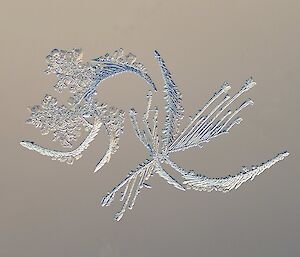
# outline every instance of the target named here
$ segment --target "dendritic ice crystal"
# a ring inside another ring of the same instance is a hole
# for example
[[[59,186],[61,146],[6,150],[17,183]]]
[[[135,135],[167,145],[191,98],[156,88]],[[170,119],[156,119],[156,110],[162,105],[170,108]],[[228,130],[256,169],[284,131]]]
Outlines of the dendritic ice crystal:
[[[101,206],[107,206],[111,204],[117,193],[120,193],[120,200],[123,204],[120,211],[115,214],[115,219],[119,221],[127,209],[132,209],[139,194],[143,188],[151,188],[147,181],[156,173],[169,184],[180,190],[192,189],[202,191],[214,191],[227,192],[238,187],[245,182],[252,179],[290,154],[286,151],[281,153],[264,163],[250,168],[243,167],[241,171],[235,174],[217,178],[212,178],[199,174],[199,172],[185,169],[176,164],[171,158],[172,153],[186,150],[193,147],[201,148],[211,140],[227,133],[243,120],[238,115],[242,110],[253,103],[250,99],[246,100],[237,108],[233,110],[229,109],[236,100],[256,84],[251,77],[244,83],[239,91],[232,96],[227,95],[230,88],[229,83],[224,83],[221,87],[202,108],[192,117],[190,122],[184,129],[180,130],[180,121],[184,116],[184,109],[182,105],[182,95],[172,79],[169,71],[161,55],[155,50],[155,56],[161,69],[164,83],[166,117],[161,137],[158,132],[158,107],[152,107],[152,90],[147,95],[147,109],[138,122],[137,113],[133,108],[129,112],[129,116],[135,135],[148,151],[149,157],[140,164],[133,170],[115,187],[102,199]],[[81,135],[81,129],[89,133],[77,148],[67,151],[53,150],[38,145],[30,141],[22,141],[20,145],[57,160],[71,164],[82,156],[83,151],[87,148],[97,135],[102,125],[106,128],[109,139],[109,145],[105,155],[98,161],[94,173],[110,161],[111,155],[115,153],[119,146],[119,138],[123,130],[125,112],[117,108],[98,103],[95,98],[97,88],[103,80],[124,72],[130,72],[142,78],[156,91],[156,87],[146,70],[143,64],[136,62],[136,57],[130,53],[125,55],[122,48],[112,53],[85,63],[82,59],[82,52],[79,48],[68,51],[55,49],[45,58],[48,64],[47,73],[53,73],[57,76],[58,80],[54,87],[60,93],[67,87],[71,94],[68,101],[68,106],[58,104],[57,98],[46,94],[42,103],[31,108],[31,115],[26,122],[40,128],[43,135],[52,132],[54,141],[59,141],[63,147],[72,148],[72,141],[76,141]],[[163,164],[167,164],[175,170],[181,178],[182,182],[172,176],[163,168]]]
[[[40,128],[43,135],[53,132],[53,140],[60,142],[63,147],[72,148],[72,141],[76,141],[80,136],[83,129],[89,132],[88,136],[84,140],[77,148],[69,151],[52,150],[38,145],[30,141],[22,141],[21,145],[31,150],[34,150],[55,160],[71,164],[82,156],[82,153],[94,139],[98,133],[103,124],[108,134],[110,143],[107,152],[100,160],[95,168],[95,172],[99,170],[105,163],[109,162],[111,155],[117,151],[118,147],[119,137],[123,130],[124,118],[124,111],[114,107],[109,107],[105,104],[98,103],[95,98],[97,87],[106,79],[121,73],[130,72],[135,74],[142,78],[156,90],[155,85],[149,76],[143,64],[136,62],[136,57],[130,53],[125,55],[122,49],[117,50],[112,54],[107,54],[86,63],[83,62],[83,55],[81,49],[74,49],[69,51],[54,49],[46,58],[48,65],[45,73],[53,73],[57,76],[58,80],[54,87],[60,94],[65,89],[69,89],[71,95],[68,100],[68,107],[64,105],[59,106],[56,97],[46,94],[40,105],[36,105],[31,108],[31,116],[26,122]]]

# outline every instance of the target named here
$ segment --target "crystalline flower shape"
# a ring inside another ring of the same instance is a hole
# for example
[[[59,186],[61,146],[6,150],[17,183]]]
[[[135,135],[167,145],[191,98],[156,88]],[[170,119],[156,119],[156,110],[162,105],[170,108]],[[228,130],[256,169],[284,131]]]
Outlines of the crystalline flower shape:
[[[239,92],[231,97],[227,94],[230,87],[226,82],[221,87],[221,88],[192,119],[189,125],[179,134],[179,123],[183,116],[184,109],[181,104],[182,97],[177,87],[171,78],[171,74],[167,68],[164,61],[156,50],[155,56],[159,63],[164,81],[164,87],[167,113],[162,140],[162,145],[160,148],[160,139],[158,135],[157,124],[158,108],[151,108],[152,94],[151,92],[147,95],[148,101],[147,109],[142,118],[142,127],[139,126],[136,118],[137,113],[133,108],[130,113],[131,122],[136,135],[148,151],[149,157],[135,169],[130,172],[127,177],[102,199],[102,206],[107,206],[111,204],[117,192],[123,188],[120,199],[123,203],[121,210],[115,214],[115,220],[119,221],[122,217],[127,208],[132,209],[135,203],[137,197],[143,187],[148,188],[152,187],[145,182],[155,173],[164,179],[171,185],[178,189],[185,191],[184,184],[189,189],[209,192],[213,190],[225,192],[238,188],[242,183],[252,179],[274,164],[288,156],[288,152],[281,153],[272,159],[258,166],[254,166],[250,169],[243,167],[242,171],[236,174],[218,178],[210,178],[193,171],[186,170],[180,167],[170,159],[170,154],[176,152],[183,151],[192,147],[201,147],[212,139],[229,132],[234,125],[238,124],[243,120],[236,115],[242,110],[253,103],[250,99],[246,101],[234,111],[228,110],[229,106],[244,93],[253,87],[255,83],[251,78],[246,81]],[[182,185],[174,178],[168,174],[166,170],[162,167],[163,162],[169,165],[181,175],[184,180]],[[226,95],[209,112],[208,109],[224,94]],[[153,114],[153,126],[149,126],[149,114]]]
[[[184,113],[184,109],[181,103],[182,95],[172,79],[171,75],[159,53],[155,50],[155,56],[160,66],[164,82],[164,88],[166,104],[166,118],[161,138],[158,134],[158,111],[157,107],[152,108],[152,92],[150,91],[147,96],[148,104],[140,125],[137,121],[137,113],[133,108],[129,112],[130,120],[137,137],[147,149],[149,157],[128,174],[126,178],[102,199],[102,206],[107,206],[111,204],[116,194],[123,188],[120,199],[123,203],[121,210],[115,214],[115,219],[119,222],[127,208],[132,209],[142,188],[152,188],[146,181],[156,173],[174,187],[183,191],[190,189],[209,192],[214,190],[223,192],[227,192],[238,187],[245,182],[252,179],[274,164],[288,156],[289,152],[283,152],[259,166],[253,166],[249,169],[245,167],[235,175],[217,178],[210,178],[197,172],[184,169],[171,160],[170,154],[194,147],[202,148],[204,144],[217,137],[226,134],[243,119],[237,116],[246,107],[254,103],[249,98],[233,111],[229,109],[236,100],[256,84],[251,77],[243,84],[241,90],[230,97],[227,93],[231,87],[225,82],[221,87],[196,115],[191,118],[191,122],[180,132],[179,125]],[[54,49],[46,58],[48,65],[46,72],[56,74],[58,80],[54,87],[59,93],[67,87],[73,95],[68,100],[69,108],[63,105],[59,106],[55,97],[46,94],[41,104],[31,107],[31,116],[26,122],[42,129],[41,134],[53,133],[53,140],[59,140],[63,147],[72,147],[72,141],[76,141],[80,136],[80,131],[83,127],[89,134],[76,149],[68,151],[52,150],[38,145],[30,141],[22,141],[20,145],[57,160],[71,164],[82,156],[83,152],[96,137],[102,125],[104,125],[110,140],[108,149],[95,168],[95,172],[109,162],[111,155],[117,151],[118,147],[119,137],[123,130],[124,116],[124,111],[98,103],[94,98],[98,86],[103,80],[125,72],[130,72],[142,78],[156,91],[155,85],[148,75],[144,66],[136,62],[136,58],[132,53],[125,55],[122,49],[95,59],[87,63],[83,63],[81,49],[75,49],[68,51]],[[174,178],[162,167],[163,163],[170,165],[183,179],[182,184]],[[152,116],[152,125],[148,122]]]

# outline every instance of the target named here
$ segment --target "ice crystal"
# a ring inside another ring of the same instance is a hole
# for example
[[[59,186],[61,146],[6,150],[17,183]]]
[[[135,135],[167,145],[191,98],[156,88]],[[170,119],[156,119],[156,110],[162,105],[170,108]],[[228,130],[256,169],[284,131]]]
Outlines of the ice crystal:
[[[115,219],[119,222],[127,209],[132,209],[142,188],[151,189],[148,180],[156,173],[169,184],[183,191],[190,189],[209,192],[214,190],[224,192],[236,189],[245,182],[252,179],[276,163],[284,159],[289,153],[285,151],[264,163],[250,168],[243,167],[237,174],[218,178],[211,178],[192,170],[187,170],[181,167],[170,158],[172,153],[186,150],[193,147],[202,147],[211,140],[227,133],[236,125],[240,124],[243,119],[237,115],[254,102],[250,99],[245,100],[238,108],[231,110],[232,104],[256,84],[252,78],[248,79],[237,93],[232,96],[228,94],[230,87],[226,81],[221,87],[202,108],[192,117],[190,123],[180,132],[180,121],[183,117],[184,109],[182,105],[182,96],[171,75],[161,55],[155,50],[155,56],[161,69],[164,84],[166,117],[161,137],[158,133],[158,107],[152,107],[152,90],[147,95],[147,106],[139,124],[137,114],[133,108],[129,112],[130,121],[136,136],[148,151],[149,157],[134,169],[114,188],[102,199],[101,206],[109,206],[120,192],[120,200],[123,204],[120,211],[115,214]],[[26,122],[41,129],[41,133],[45,135],[51,132],[54,140],[58,140],[64,147],[72,148],[72,141],[76,141],[80,137],[82,128],[89,132],[85,139],[75,149],[67,151],[54,150],[43,147],[30,141],[22,141],[21,145],[53,159],[70,164],[81,157],[83,152],[97,136],[102,125],[105,127],[109,140],[109,145],[105,155],[98,161],[94,173],[110,161],[111,155],[115,153],[119,147],[119,137],[123,130],[125,111],[99,103],[94,98],[96,90],[103,80],[125,72],[133,73],[143,79],[156,91],[155,85],[149,76],[143,64],[136,62],[136,58],[132,53],[124,54],[123,49],[118,49],[112,54],[106,54],[87,63],[83,62],[81,49],[74,49],[70,51],[53,49],[46,59],[48,64],[47,73],[53,73],[57,76],[58,80],[54,87],[60,93],[67,87],[72,95],[68,101],[68,107],[64,105],[58,105],[58,100],[52,96],[46,94],[40,105],[36,105],[31,108],[31,115]],[[179,179],[171,176],[163,167],[163,163],[167,164],[178,173]]]
[[[143,116],[141,127],[137,121],[137,112],[132,109],[129,114],[133,128],[137,137],[147,149],[150,156],[135,169],[130,172],[127,177],[102,199],[102,206],[107,206],[111,204],[115,196],[119,190],[123,189],[120,199],[123,203],[121,210],[115,214],[115,220],[119,221],[123,216],[127,208],[132,209],[135,203],[137,196],[143,187],[148,188],[152,188],[146,182],[152,175],[157,174],[169,184],[183,191],[190,189],[209,192],[213,190],[225,192],[235,189],[248,180],[252,179],[279,161],[283,159],[290,154],[285,151],[265,163],[257,166],[253,166],[249,169],[245,167],[238,174],[217,178],[212,178],[202,175],[195,171],[185,170],[178,165],[171,159],[170,154],[174,152],[179,152],[196,146],[201,147],[206,143],[219,136],[228,133],[234,125],[239,124],[243,119],[236,116],[246,107],[253,104],[252,100],[248,99],[233,111],[227,109],[242,95],[256,84],[251,77],[243,85],[240,91],[231,97],[227,93],[231,87],[225,82],[221,87],[196,115],[192,119],[188,126],[179,133],[179,122],[183,117],[183,108],[181,104],[181,94],[172,79],[171,74],[160,54],[156,50],[155,55],[161,68],[162,75],[165,83],[164,88],[166,94],[165,98],[166,102],[166,119],[162,138],[157,133],[157,119],[158,111],[157,107],[151,108],[152,94],[147,94],[148,102],[146,111]],[[183,180],[181,184],[177,179],[172,177],[162,166],[163,162],[169,165],[176,171],[177,171]],[[148,121],[150,113],[153,115],[153,127],[150,126]],[[163,143],[162,148],[159,143],[160,139]]]
[[[86,63],[83,62],[83,55],[81,49],[74,49],[70,51],[54,49],[46,58],[48,65],[45,73],[54,73],[58,80],[54,87],[60,94],[65,88],[69,89],[71,95],[68,100],[68,105],[58,105],[58,101],[55,97],[46,94],[40,105],[36,105],[30,108],[31,115],[26,122],[40,128],[43,135],[52,132],[54,141],[59,141],[63,147],[72,148],[72,142],[80,138],[82,129],[89,132],[88,136],[85,138],[77,148],[69,151],[52,150],[38,145],[30,141],[22,141],[21,145],[29,149],[50,157],[54,160],[57,160],[71,164],[82,156],[82,152],[87,148],[97,135],[103,124],[109,137],[109,146],[106,153],[96,165],[95,172],[99,170],[105,163],[109,162],[111,155],[117,151],[118,147],[119,137],[123,130],[124,118],[124,111],[113,107],[108,107],[104,104],[99,104],[94,97],[96,89],[102,81],[110,77],[126,72],[133,73],[144,79],[155,89],[155,86],[148,74],[145,68],[141,63],[137,63],[135,56],[130,53],[124,56],[123,49],[116,50],[112,55],[108,54]]]

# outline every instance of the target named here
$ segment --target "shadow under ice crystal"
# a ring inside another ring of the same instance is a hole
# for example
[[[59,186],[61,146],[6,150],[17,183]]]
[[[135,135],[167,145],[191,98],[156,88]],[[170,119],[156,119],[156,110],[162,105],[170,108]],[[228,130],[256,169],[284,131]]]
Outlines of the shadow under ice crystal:
[[[175,152],[183,151],[193,147],[198,147],[202,148],[204,144],[215,138],[228,133],[236,125],[243,120],[237,116],[245,107],[254,104],[249,98],[233,111],[229,109],[232,103],[256,84],[251,78],[246,81],[238,92],[231,97],[227,93],[231,87],[225,82],[208,102],[196,114],[186,128],[179,130],[180,121],[183,117],[184,109],[181,103],[182,96],[172,79],[171,75],[159,53],[155,50],[155,56],[159,64],[164,81],[164,88],[166,104],[166,118],[162,136],[158,136],[158,107],[152,107],[152,94],[150,90],[147,96],[147,108],[141,119],[141,125],[137,120],[137,113],[133,108],[129,112],[130,120],[136,136],[147,149],[149,157],[128,174],[117,186],[102,199],[102,206],[107,206],[111,204],[116,194],[121,190],[120,199],[123,203],[120,211],[115,214],[115,219],[119,221],[122,217],[127,208],[132,210],[136,199],[142,188],[152,188],[146,182],[152,175],[157,174],[171,185],[180,190],[193,189],[201,191],[215,191],[227,192],[238,187],[245,182],[252,179],[290,154],[286,151],[279,154],[261,165],[253,166],[249,169],[245,167],[235,175],[217,178],[210,178],[195,171],[185,170],[172,161],[170,155]],[[72,142],[77,140],[81,135],[80,130],[85,129],[89,133],[77,148],[69,151],[61,151],[49,149],[38,145],[30,141],[22,141],[20,145],[56,160],[70,164],[81,157],[83,152],[96,137],[102,125],[106,128],[109,139],[109,145],[105,154],[96,165],[95,172],[109,162],[111,157],[118,149],[119,137],[123,130],[125,114],[123,110],[98,103],[94,97],[97,88],[103,80],[124,72],[130,72],[142,78],[156,91],[155,85],[149,76],[143,64],[136,62],[136,57],[130,53],[125,56],[122,49],[115,51],[112,55],[108,54],[86,63],[82,62],[82,52],[79,48],[68,51],[54,49],[46,58],[48,65],[47,73],[53,73],[57,76],[58,80],[54,87],[59,93],[66,87],[72,94],[68,101],[69,107],[59,106],[55,97],[46,94],[41,104],[31,107],[31,116],[26,122],[40,128],[43,135],[52,132],[54,141],[59,141],[63,147],[72,148]],[[183,178],[182,184],[171,176],[162,167],[163,162],[169,165]],[[148,120],[152,119],[151,126]]]

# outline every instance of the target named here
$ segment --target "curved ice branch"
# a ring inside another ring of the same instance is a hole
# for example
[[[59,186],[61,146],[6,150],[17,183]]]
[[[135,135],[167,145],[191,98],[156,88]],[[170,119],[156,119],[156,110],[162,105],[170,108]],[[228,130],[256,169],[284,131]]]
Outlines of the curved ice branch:
[[[75,158],[77,160],[82,156],[82,152],[89,147],[90,143],[94,140],[98,133],[103,123],[102,122],[100,118],[95,118],[94,124],[89,134],[81,144],[75,149],[71,151],[64,151],[52,150],[41,146],[34,143],[35,142],[27,141],[21,141],[20,144],[24,147],[30,150],[36,151],[42,155],[48,156],[52,158],[52,160],[58,160],[62,162],[67,162],[68,164],[72,164]]]
[[[192,189],[202,191],[207,191],[209,192],[214,190],[223,192],[227,192],[233,189],[237,189],[239,187],[245,182],[249,180],[253,180],[253,179],[264,171],[283,159],[289,155],[289,153],[285,151],[285,152],[279,154],[272,159],[258,166],[254,166],[250,169],[243,167],[243,170],[235,175],[230,175],[225,177],[215,178],[211,178],[204,175],[197,174],[193,171],[189,171],[185,170],[172,161],[167,159],[168,164],[182,175],[185,180],[183,184],[187,185],[188,189]]]
[[[137,75],[143,79],[156,91],[156,87],[154,83],[150,77],[147,73],[146,69],[143,64],[136,62],[136,56],[130,53],[128,55],[124,55],[123,49],[121,48],[117,50],[111,55],[107,54],[103,57],[100,57],[93,60],[94,64],[98,64],[100,68],[96,72],[95,81],[87,90],[83,95],[83,99],[88,99],[93,95],[100,83],[107,79],[120,74],[127,72],[132,73]]]
[[[104,165],[110,161],[112,154],[116,153],[117,149],[119,148],[118,144],[119,140],[119,136],[115,133],[111,133],[109,136],[110,140],[109,142],[109,146],[107,151],[103,157],[100,160],[97,164],[96,167],[94,171],[94,173],[101,169]]]

